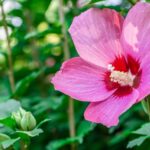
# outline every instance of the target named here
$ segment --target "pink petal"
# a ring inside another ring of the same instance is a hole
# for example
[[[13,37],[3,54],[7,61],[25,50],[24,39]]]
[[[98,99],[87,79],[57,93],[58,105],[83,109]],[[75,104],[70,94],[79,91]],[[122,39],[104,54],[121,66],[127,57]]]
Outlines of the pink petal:
[[[132,106],[136,101],[139,95],[137,90],[133,90],[130,94],[123,96],[120,97],[116,96],[113,95],[106,100],[107,101],[99,102],[94,102],[90,103],[86,110],[84,114],[86,120],[88,120],[95,123],[100,123],[108,127],[115,126],[118,124],[119,119],[118,119],[120,115]]]
[[[116,11],[109,9],[105,9],[101,10],[96,8],[92,8],[87,11],[83,13],[79,16],[74,19],[69,31],[71,35],[76,48],[80,56],[85,60],[99,66],[106,67],[107,67],[108,63],[112,62],[114,60],[115,56],[121,53],[122,49],[120,43],[120,37],[122,28],[123,18]]]
[[[148,3],[137,3],[129,12],[124,22],[123,29],[122,37],[121,38],[124,49],[127,53],[132,55],[133,56],[143,57],[145,54],[149,52],[150,48],[150,11],[150,4]]]
[[[141,73],[141,77],[139,79],[140,83],[138,87],[137,86],[137,91],[138,89],[140,96],[139,94],[138,102],[142,100],[142,99],[150,94],[150,53],[145,57],[144,58],[141,64],[141,67],[140,67],[142,71]]]
[[[80,58],[78,57],[77,57],[69,60],[64,63],[61,69],[55,76],[52,80],[52,82],[57,90],[58,90],[76,99],[83,101],[91,101],[89,102],[99,101],[103,100],[109,97],[115,90],[109,90],[106,88],[106,84],[104,80],[104,77],[105,69],[102,68],[91,64],[89,64]]]

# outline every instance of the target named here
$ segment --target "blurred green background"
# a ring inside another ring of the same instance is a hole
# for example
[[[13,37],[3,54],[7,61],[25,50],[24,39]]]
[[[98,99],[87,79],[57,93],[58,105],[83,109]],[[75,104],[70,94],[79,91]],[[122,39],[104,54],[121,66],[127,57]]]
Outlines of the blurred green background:
[[[115,150],[126,149],[128,142],[138,135],[131,134],[133,130],[135,130],[148,121],[148,119],[143,110],[141,104],[138,104],[121,116],[119,126],[108,129],[100,124],[98,125],[92,124],[84,120],[83,113],[88,103],[83,103],[75,100],[74,103],[70,103],[70,99],[65,95],[59,92],[55,91],[53,86],[50,82],[51,78],[59,69],[63,61],[68,58],[73,57],[78,55],[68,32],[67,31],[74,17],[87,9],[91,7],[107,8],[111,8],[116,10],[125,16],[135,1],[127,0],[106,0],[102,1],[98,0],[36,0],[3,0],[3,7],[5,14],[5,19],[7,26],[9,37],[8,39],[3,25],[5,25],[2,11],[0,15],[0,103],[5,102],[12,98],[18,100],[26,111],[31,111],[38,123],[47,118],[51,120],[42,125],[43,133],[31,139],[31,141],[27,149],[36,150],[54,150],[58,149],[67,150]],[[150,140],[146,140],[141,146],[132,148],[136,150],[149,150],[150,148],[149,144]],[[0,123],[0,133],[4,133],[12,137],[13,137],[8,126],[3,126],[3,122],[2,125]],[[14,83],[10,83],[11,78],[14,78]],[[19,146],[13,149],[24,149]],[[70,52],[65,52],[67,48]],[[8,45],[8,44],[10,44],[10,51]],[[9,61],[11,56],[11,64]],[[74,110],[74,116],[72,116]]]

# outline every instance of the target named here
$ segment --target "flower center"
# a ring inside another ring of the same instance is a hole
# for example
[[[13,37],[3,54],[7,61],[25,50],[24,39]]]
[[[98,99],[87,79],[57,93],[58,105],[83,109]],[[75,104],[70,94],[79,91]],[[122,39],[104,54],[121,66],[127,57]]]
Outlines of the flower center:
[[[122,86],[129,86],[127,85],[132,86],[133,86],[133,83],[134,79],[133,75],[130,75],[132,74],[128,72],[116,71],[112,71],[110,75],[110,80],[113,82],[118,83]]]
[[[110,66],[112,67],[108,66],[108,71],[109,69],[111,73],[110,76],[110,80],[113,82],[120,84],[122,86],[133,86],[134,82],[134,80],[135,76],[131,74],[131,72],[130,71],[126,72],[115,70],[113,69],[116,69],[112,66]]]

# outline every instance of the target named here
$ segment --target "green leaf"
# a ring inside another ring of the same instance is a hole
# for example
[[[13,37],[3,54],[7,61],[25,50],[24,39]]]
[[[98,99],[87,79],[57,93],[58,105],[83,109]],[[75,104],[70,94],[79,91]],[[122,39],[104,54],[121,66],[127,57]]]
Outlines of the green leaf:
[[[36,31],[34,31],[29,33],[25,36],[25,40],[26,40],[40,36],[38,35],[40,34]]]
[[[147,124],[141,125],[143,126],[139,129],[133,132],[135,134],[145,135],[146,136],[142,136],[131,141],[129,143],[127,146],[127,148],[132,148],[132,147],[141,145],[146,139],[150,137],[150,123],[145,123]]]
[[[143,102],[141,102],[144,110],[146,114],[148,114],[150,117],[150,101],[149,96],[147,97],[143,100],[141,101]]]
[[[64,99],[64,96],[59,96],[61,97],[50,97],[49,102],[48,100],[50,108],[56,110],[62,103]]]
[[[46,109],[51,109],[55,110],[59,107],[60,107],[64,99],[64,96],[56,97],[53,96],[49,97],[43,99],[42,97],[43,101],[40,101],[38,104],[33,107],[33,108],[39,112],[41,111],[45,108]],[[41,100],[40,96],[38,99]]]
[[[11,128],[14,128],[16,124],[15,120],[10,117],[7,118],[1,119],[0,120],[0,124],[2,124]]]
[[[94,3],[102,1],[105,1],[103,0],[91,0],[90,3]]]
[[[8,148],[18,141],[19,140],[21,139],[19,137],[14,139],[9,139],[2,142],[1,144],[4,149]]]
[[[41,1],[34,0],[30,1],[30,5],[27,7],[30,7],[31,11],[32,9],[34,13],[40,13],[44,14],[44,13],[49,5],[51,1],[52,0],[45,0]],[[40,6],[40,7],[39,8],[39,6]]]
[[[3,148],[1,143],[4,141],[11,139],[10,138],[8,135],[0,133],[0,150],[4,149]]]
[[[131,130],[129,129],[124,131],[123,131],[119,133],[109,140],[109,144],[112,145],[119,143],[127,138],[127,136],[129,136],[131,132]]]
[[[81,143],[83,142],[83,137],[92,130],[94,129],[95,125],[96,124],[91,124],[91,123],[86,121],[82,121],[77,130],[77,136],[72,138],[61,139],[59,140],[55,140],[49,143],[47,147],[47,150],[55,150],[60,148],[68,144],[76,142]]]
[[[133,132],[133,133],[142,135],[146,135],[150,136],[150,123],[145,123],[147,124],[141,125],[143,126],[139,129]]]
[[[49,150],[56,150],[66,145],[71,143],[78,142],[80,143],[81,142],[81,138],[77,137],[73,137],[75,138],[69,138],[57,140],[51,142],[47,145],[46,149]]]
[[[19,2],[24,2],[28,0],[26,0],[16,0]]]
[[[133,148],[135,146],[139,146],[149,137],[147,136],[144,136],[137,138],[133,140],[128,143],[127,148]]]
[[[38,129],[36,128],[31,131],[15,131],[20,134],[24,134],[31,137],[39,136],[39,134],[43,133],[43,130],[42,129]]]
[[[94,129],[95,125],[96,124],[93,124],[87,121],[82,121],[77,130],[77,136],[79,136],[83,137],[84,136],[88,133]]]
[[[38,128],[45,123],[51,121],[51,119],[45,119],[41,121],[36,127],[37,128]]]
[[[13,96],[21,96],[26,92],[30,85],[43,71],[44,70],[39,70],[41,71],[34,72],[29,75],[17,83],[15,93],[14,91]]]
[[[12,112],[14,112],[18,111],[20,106],[21,106],[19,102],[15,100],[11,99],[12,100],[9,100],[0,104],[0,120],[2,120],[6,118],[11,116]]]
[[[102,1],[105,1],[103,0],[80,0],[79,4],[81,7],[86,5],[91,4]]]
[[[0,133],[0,143],[6,140],[9,140],[11,138],[7,135],[2,133]]]
[[[41,38],[50,33],[55,33],[53,32],[57,33],[61,33],[59,26],[55,26],[57,27],[49,28],[41,32],[35,31],[29,33],[28,32],[24,38],[24,40],[30,40],[36,38],[37,39]]]

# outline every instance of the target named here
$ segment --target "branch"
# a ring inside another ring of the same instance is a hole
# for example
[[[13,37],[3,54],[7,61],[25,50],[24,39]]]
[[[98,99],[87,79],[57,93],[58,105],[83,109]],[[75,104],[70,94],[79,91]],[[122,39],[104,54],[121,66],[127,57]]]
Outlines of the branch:
[[[7,25],[6,18],[4,10],[2,1],[0,1],[0,3],[2,18],[3,24],[6,36],[7,48],[8,52],[7,50],[8,59],[9,69],[8,75],[11,88],[11,91],[14,92],[15,88],[15,84],[14,75],[13,68],[12,55],[10,43],[10,39],[8,31],[8,26]]]
[[[63,1],[61,0],[59,0],[59,14],[60,20],[62,27],[62,32],[64,40],[63,43],[64,56],[64,60],[66,60],[70,58],[70,53],[68,43],[67,37],[67,33],[65,23],[65,14],[63,8]],[[73,99],[69,97],[68,113],[69,125],[70,138],[71,137],[75,137],[75,127],[74,112],[74,103]],[[71,147],[72,150],[75,150],[76,148],[75,144],[72,144]]]

